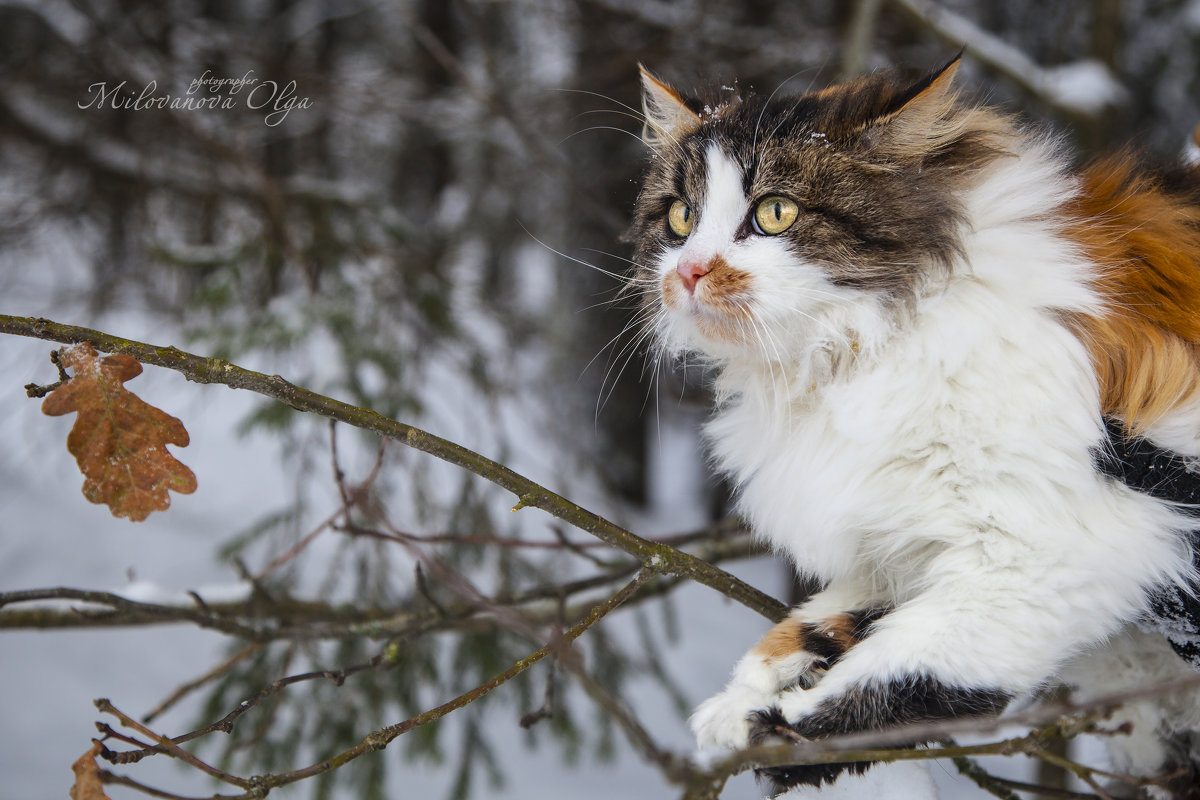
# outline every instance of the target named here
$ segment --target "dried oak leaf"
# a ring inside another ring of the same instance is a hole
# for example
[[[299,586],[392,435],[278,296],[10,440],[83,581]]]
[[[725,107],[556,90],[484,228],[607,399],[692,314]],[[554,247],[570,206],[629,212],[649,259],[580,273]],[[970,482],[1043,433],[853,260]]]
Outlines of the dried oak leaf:
[[[190,437],[180,421],[137,397],[122,385],[143,371],[139,361],[127,355],[98,356],[91,344],[82,343],[60,352],[60,363],[74,370],[73,378],[53,391],[42,404],[43,413],[53,416],[79,412],[66,444],[86,478],[81,491],[90,502],[107,504],[114,516],[143,521],[152,511],[168,509],[170,502],[168,490],[191,494],[198,486],[193,472],[166,451],[167,443],[186,447]]]
[[[70,800],[110,800],[103,790],[100,768],[95,759],[103,750],[102,744],[94,739],[92,748],[80,757],[72,766],[75,776],[75,781],[69,792]]]

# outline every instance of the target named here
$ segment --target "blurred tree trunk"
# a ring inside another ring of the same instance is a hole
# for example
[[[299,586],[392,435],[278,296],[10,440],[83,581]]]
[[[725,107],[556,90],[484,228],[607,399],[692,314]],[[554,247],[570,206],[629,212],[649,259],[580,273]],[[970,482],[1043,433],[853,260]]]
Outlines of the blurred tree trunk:
[[[1093,0],[1092,6],[1093,12],[1090,28],[1089,57],[1104,65],[1115,75],[1120,75],[1124,33],[1123,0]],[[1097,115],[1079,118],[1076,122],[1077,140],[1083,149],[1090,152],[1101,151],[1111,145],[1113,132],[1121,127],[1123,112],[1120,108],[1110,107]]]
[[[868,70],[874,35],[883,0],[857,0],[852,18],[845,37],[840,74],[840,80],[845,81],[855,78]]]

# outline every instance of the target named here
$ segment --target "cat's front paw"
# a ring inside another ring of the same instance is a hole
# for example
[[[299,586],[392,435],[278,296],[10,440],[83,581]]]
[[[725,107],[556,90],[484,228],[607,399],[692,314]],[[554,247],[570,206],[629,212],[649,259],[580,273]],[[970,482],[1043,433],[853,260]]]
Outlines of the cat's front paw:
[[[813,710],[815,705],[813,692],[803,688],[797,687],[779,693],[772,700],[771,704],[755,711],[749,718],[749,742],[756,745],[774,739],[796,742],[808,739],[802,720]]]
[[[795,687],[782,692],[778,696],[776,704],[780,713],[792,726],[796,726],[805,718],[817,710],[820,698],[819,691],[813,691],[800,687]]]
[[[712,754],[745,748],[749,744],[752,718],[757,712],[772,705],[773,698],[761,691],[738,685],[731,685],[699,706],[690,718],[689,722],[701,753]]]
[[[773,798],[797,786],[808,786],[817,787],[835,782],[844,774],[860,774],[872,765],[867,762],[832,762],[828,763],[783,765],[755,769],[756,777],[769,788],[769,796]],[[811,740],[803,720],[783,710],[785,705],[794,713],[800,713],[797,709],[811,707],[811,700],[795,691],[781,693],[774,706],[754,713],[751,718],[749,741],[756,745],[775,741],[800,742]]]

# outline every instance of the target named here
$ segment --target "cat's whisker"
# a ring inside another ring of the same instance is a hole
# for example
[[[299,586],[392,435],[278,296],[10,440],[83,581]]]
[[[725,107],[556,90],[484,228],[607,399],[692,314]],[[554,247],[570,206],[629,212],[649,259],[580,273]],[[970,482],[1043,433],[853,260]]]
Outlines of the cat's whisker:
[[[784,357],[776,340],[772,334],[768,325],[764,321],[760,332],[757,320],[752,315],[750,318],[753,323],[761,341],[764,336],[775,354],[775,360],[766,359],[768,368],[771,374],[771,385],[776,401],[785,405],[787,409],[786,422],[789,428],[792,420],[791,415],[791,380],[788,369],[788,362]],[[775,367],[777,363],[782,381],[783,391],[780,390],[776,382]],[[764,356],[766,356],[765,348],[763,346]]]
[[[561,145],[579,135],[590,132],[599,131],[613,131],[627,135],[641,142],[641,137],[635,133],[626,129],[614,126],[597,125],[581,129],[570,134],[558,140],[557,144]]]
[[[544,242],[535,235],[522,223],[519,220],[518,223],[530,238],[547,250],[561,257],[596,271],[621,282],[626,283],[630,280],[629,276],[607,270],[576,257],[572,256],[554,248]]]
[[[593,248],[582,248],[586,251],[623,261],[635,268],[636,272],[625,278],[625,285],[618,289],[619,295],[628,294],[640,289],[641,291],[656,290],[660,283],[660,277],[649,267],[637,261],[609,252]]]
[[[655,309],[651,314],[651,318],[643,324],[639,333],[614,354],[613,359],[601,381],[601,391],[597,401],[597,416],[611,396],[626,368],[645,342],[653,335],[656,328],[656,321],[661,318],[663,311]],[[612,371],[623,356],[624,359],[614,377]],[[622,335],[633,326],[632,322],[622,331]],[[604,390],[605,385],[609,387],[608,392]]]
[[[625,262],[641,270],[647,271],[651,271],[650,267],[639,262],[619,254],[610,252],[596,248],[586,248],[580,248],[586,252],[591,252]]]
[[[662,376],[665,371],[659,357],[655,361],[655,369],[651,376],[648,391],[653,393],[655,408],[655,415],[656,435],[660,448],[662,444],[662,431],[661,414]]]
[[[623,336],[633,330],[640,328],[644,328],[636,318],[631,320],[616,334],[605,343],[581,370],[580,375],[586,372],[605,351],[614,346],[617,341]]]
[[[768,107],[775,96],[785,85],[795,78],[808,71],[813,68],[809,67],[797,71],[780,82],[770,94],[763,104],[756,122],[752,139],[752,143],[751,152],[757,152],[758,135],[762,121]]]
[[[599,416],[615,390],[625,370],[633,359],[652,338],[659,323],[666,314],[661,306],[648,303],[642,303],[620,331],[601,347],[584,368],[581,374],[590,368],[605,351],[612,351],[612,358],[602,378],[594,412],[595,424],[598,424]],[[613,349],[622,338],[632,331],[636,331],[635,335],[627,340],[619,349]],[[657,370],[659,355],[654,353],[654,363]],[[651,371],[651,386],[655,378],[655,372]],[[607,302],[615,302],[618,298]]]
[[[634,120],[643,126],[649,124],[649,120],[644,112],[616,99],[600,93],[588,90],[565,88],[558,88],[553,90],[568,93],[576,93],[599,98],[619,106],[623,111],[619,111],[615,109],[599,109],[582,112],[583,113],[613,113],[620,114]],[[657,132],[666,139],[677,152],[682,152],[681,140],[666,129]],[[644,141],[640,135],[629,131],[624,131],[640,141]],[[571,134],[560,142],[565,141],[576,134]],[[615,128],[615,130],[624,130]]]
[[[632,356],[632,353],[619,368],[615,377],[612,373],[622,355],[631,345],[627,343],[621,350],[613,355],[601,380],[600,389],[597,396],[594,414],[597,421],[613,392]],[[633,353],[637,351],[636,343],[640,340],[641,336],[633,338]],[[599,357],[600,353],[592,359]]]
[[[796,314],[809,320],[815,324],[825,329],[834,339],[843,341],[848,345],[850,341],[849,335],[835,326],[831,322],[824,320],[813,314],[803,309],[796,306],[789,306],[785,308],[790,312]]]
[[[611,114],[634,120],[639,123],[643,123],[645,119],[644,115],[639,112],[626,111],[613,109],[590,109],[581,112],[572,117],[572,121],[581,119],[582,117],[601,114]]]
[[[765,337],[775,355],[774,363],[779,365],[784,381],[785,389],[790,385],[790,380],[787,375],[788,361],[780,347],[778,341],[771,331],[765,320],[762,324],[762,336]]]
[[[599,290],[592,296],[602,296],[609,293],[611,296],[590,305],[582,307],[577,311],[584,312],[603,307],[609,307],[620,310],[641,313],[646,303],[645,299],[631,297],[635,292],[644,294],[652,287],[656,286],[657,281],[646,281],[640,284],[640,285],[632,279],[625,285]],[[635,300],[631,305],[630,300]]]
[[[847,304],[852,302],[850,299],[840,294],[830,291],[808,286],[798,287],[796,291],[810,297],[818,297],[824,300]]]
[[[608,348],[627,333],[633,330],[639,330],[639,337],[643,338],[653,331],[655,318],[662,313],[658,310],[648,306],[642,306],[628,321],[619,333],[612,337],[588,363],[584,369],[590,368],[593,362]],[[624,347],[617,356],[624,352]]]
[[[774,138],[784,123],[795,111],[799,105],[799,98],[804,96],[809,92],[819,76],[821,70],[823,70],[829,58],[826,58],[819,68],[815,68],[813,78],[809,83],[804,92],[799,95],[793,103],[791,110],[781,115],[780,120],[775,126],[767,138],[768,140]],[[789,81],[806,70],[803,70],[786,79]],[[756,124],[756,138],[758,127]]]
[[[551,91],[566,93],[575,93],[594,97],[608,101],[630,112],[630,115],[639,121],[644,120],[644,116],[640,110],[621,101],[614,98],[595,91],[573,88],[555,88]]]
[[[629,299],[634,294],[642,295],[654,291],[657,287],[659,281],[648,279],[640,279],[628,278],[622,286],[610,287],[605,291],[611,291],[613,295],[612,303]]]
[[[780,119],[773,128],[767,139],[773,139],[789,118],[794,112],[798,106],[798,101],[792,104],[791,109],[780,116]]]
[[[779,389],[776,380],[775,370],[772,365],[772,361],[768,352],[757,322],[756,318],[752,316],[743,318],[739,318],[739,323],[744,329],[744,321],[749,320],[754,334],[753,340],[759,350],[761,359],[766,365],[771,378],[772,391],[775,396],[779,396]]]
[[[619,132],[630,136],[642,144],[644,139],[637,133],[614,125],[596,125],[587,127],[569,134],[558,141],[560,145],[580,134],[598,130],[610,130]],[[572,122],[585,116],[599,114],[611,114],[634,120],[640,125],[645,124],[646,120],[645,116],[639,112],[632,112],[610,109],[594,109],[581,112],[573,117]]]
[[[622,301],[626,299],[625,295],[618,290],[614,290],[614,296],[578,309],[579,312],[584,312],[606,307],[610,307],[619,310],[623,310],[627,311],[634,310],[637,306],[619,305]]]
[[[643,368],[643,377],[649,369],[649,378],[646,396],[643,401],[643,411],[648,403],[652,392],[655,398],[656,424],[661,424],[660,410],[658,404],[658,400],[661,393],[661,375],[665,374],[667,368],[664,363],[665,351],[661,349],[656,349],[652,358]]]
[[[603,302],[606,303],[616,304],[632,300],[635,301],[633,305],[615,306],[619,308],[633,309],[645,302],[645,296],[655,291],[658,287],[659,281],[648,277],[625,276],[624,282],[619,285],[600,289],[596,294],[611,293],[611,298]]]

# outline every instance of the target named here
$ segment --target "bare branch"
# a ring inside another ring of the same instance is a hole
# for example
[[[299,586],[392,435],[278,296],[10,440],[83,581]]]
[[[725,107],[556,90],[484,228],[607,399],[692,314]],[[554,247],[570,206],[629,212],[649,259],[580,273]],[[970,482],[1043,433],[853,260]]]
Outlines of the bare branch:
[[[71,600],[110,607],[127,615],[138,624],[159,623],[166,621],[184,621],[194,623],[200,627],[213,629],[250,641],[265,640],[260,629],[223,614],[193,606],[178,606],[149,603],[131,600],[111,592],[60,588],[0,592],[0,608],[10,604],[49,600]],[[46,614],[38,614],[34,621],[38,627],[53,627],[47,623],[51,621]],[[90,612],[74,610],[73,615],[77,620],[87,620]],[[102,624],[111,624],[105,617],[107,612],[96,612],[95,618],[100,620]],[[7,614],[0,614],[0,628],[6,627]]]
[[[126,776],[113,773],[102,769],[101,774],[102,782],[107,785],[118,785],[125,786],[153,797],[162,798],[162,800],[238,800],[246,795],[233,795],[211,794],[202,798],[185,796],[164,791],[147,785]]]
[[[208,764],[181,747],[176,741],[158,734],[117,709],[108,699],[100,698],[94,702],[99,711],[115,716],[123,727],[132,729],[157,742],[161,751],[188,764],[193,767],[223,782],[245,789],[251,787],[254,782],[233,775]],[[103,753],[105,758],[118,754]]]
[[[105,609],[85,610],[39,607],[28,610],[0,610],[0,630],[9,629],[97,628],[189,623],[257,643],[286,639],[307,640],[364,637],[378,639],[422,635],[435,632],[476,630],[491,624],[476,604],[465,602],[429,609],[347,608],[320,602],[265,597],[255,604],[206,602],[203,606],[135,602],[110,592],[67,588],[52,588],[0,593],[0,606],[70,599],[109,607]],[[637,561],[626,561],[590,577],[537,587],[491,599],[493,603],[513,606],[537,623],[553,620],[559,599],[605,589],[637,572]],[[701,543],[692,554],[705,561],[718,562],[762,555],[762,547],[728,519],[706,528],[668,538],[663,541]],[[682,578],[661,578],[646,585],[629,603],[637,603],[670,591]],[[344,533],[396,541],[390,532],[359,529]],[[590,606],[574,605],[567,610],[567,619],[578,619]]]
[[[977,764],[976,760],[963,756],[951,759],[960,773],[971,780],[983,790],[1002,800],[1021,800],[1011,789],[1017,788],[992,775]]]

